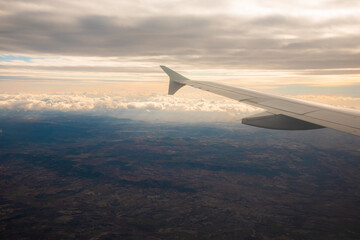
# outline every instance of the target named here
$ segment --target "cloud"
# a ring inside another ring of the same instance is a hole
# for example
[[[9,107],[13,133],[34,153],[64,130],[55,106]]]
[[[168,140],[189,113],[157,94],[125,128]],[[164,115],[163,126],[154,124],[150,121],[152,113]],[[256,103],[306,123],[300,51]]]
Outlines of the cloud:
[[[148,5],[135,1],[118,3],[111,1],[100,4],[91,1],[86,4],[72,3],[68,1],[36,2],[44,8],[34,8],[32,2],[17,1],[8,4],[20,7],[16,10],[7,6],[8,12],[0,16],[0,51],[13,53],[68,56],[125,57],[145,57],[149,63],[157,63],[158,59],[150,59],[154,56],[164,56],[164,62],[176,64],[195,64],[201,67],[229,68],[234,67],[264,69],[317,69],[357,67],[356,63],[359,57],[360,41],[360,16],[350,12],[329,17],[301,15],[296,16],[285,11],[257,15],[241,14],[227,14],[228,8],[235,2],[230,1],[224,6],[215,1],[171,1],[167,4],[157,0]],[[173,11],[180,6],[199,8],[207,6],[211,9],[219,9],[219,11],[205,14],[185,11]],[[70,8],[79,8],[83,11],[74,11]],[[147,14],[138,14],[140,9]],[[116,15],[114,9],[121,9]],[[258,4],[257,9],[262,9],[262,5]],[[278,2],[284,5],[284,0]],[[98,7],[99,11],[94,11]]]
[[[233,116],[239,117],[259,110],[256,108],[229,100],[220,100],[194,99],[182,98],[164,95],[155,95],[144,98],[140,98],[117,96],[99,96],[77,95],[63,95],[33,94],[22,94],[16,95],[4,94],[0,94],[0,109],[5,110],[30,111],[59,111],[70,112],[68,111],[83,112],[109,111],[126,110],[160,111],[171,112],[198,112],[221,113],[228,113]]]

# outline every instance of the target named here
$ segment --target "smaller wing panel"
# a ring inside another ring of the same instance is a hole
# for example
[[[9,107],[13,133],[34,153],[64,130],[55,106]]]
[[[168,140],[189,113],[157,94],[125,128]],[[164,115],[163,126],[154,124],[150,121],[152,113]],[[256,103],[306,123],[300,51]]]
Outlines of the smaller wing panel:
[[[290,112],[292,112],[298,114],[303,114],[311,112],[318,110],[317,108],[301,104],[287,101],[281,100],[267,100],[269,101],[261,102],[260,105],[261,105],[270,107],[285,111]]]

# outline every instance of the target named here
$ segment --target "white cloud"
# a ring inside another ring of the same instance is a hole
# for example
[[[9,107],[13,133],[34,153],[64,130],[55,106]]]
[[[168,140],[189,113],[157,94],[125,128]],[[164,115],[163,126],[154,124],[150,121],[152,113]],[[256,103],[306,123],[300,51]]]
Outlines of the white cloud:
[[[166,118],[164,113],[170,113],[181,112],[188,120],[195,121],[190,117],[196,115],[198,121],[208,120],[209,114],[215,114],[211,119],[215,116],[219,116],[219,112],[222,116],[214,118],[217,120],[236,120],[259,110],[253,107],[229,100],[217,100],[182,98],[164,95],[154,95],[147,98],[140,98],[117,96],[100,96],[78,95],[59,95],[37,94],[0,94],[0,110],[31,111],[43,111],[84,112],[101,112],[99,113],[109,112],[114,115],[120,111],[126,115],[142,115],[151,112],[152,118],[165,119],[172,119],[167,116]],[[182,119],[177,114],[176,120]],[[145,115],[143,118],[147,118]]]

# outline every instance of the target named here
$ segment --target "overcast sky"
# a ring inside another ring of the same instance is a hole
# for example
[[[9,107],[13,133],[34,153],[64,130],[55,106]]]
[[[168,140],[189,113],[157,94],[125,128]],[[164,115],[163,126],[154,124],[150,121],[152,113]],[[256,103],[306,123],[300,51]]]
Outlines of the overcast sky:
[[[234,85],[268,89],[282,89],[282,93],[287,94],[284,90],[296,86],[300,89],[309,89],[309,86],[342,89],[336,93],[353,97],[360,97],[360,66],[360,0],[320,0],[316,1],[304,0],[258,0],[254,1],[214,0],[124,0],[120,1],[106,0],[101,1],[39,0],[0,0],[0,85],[2,94],[11,94],[29,91],[44,93],[88,91],[109,91],[109,82],[126,83],[149,81],[154,83],[158,88],[152,93],[159,93],[166,84],[167,76],[162,73],[159,64],[167,65],[193,79],[217,81]],[[321,92],[321,89],[313,90],[310,94]]]

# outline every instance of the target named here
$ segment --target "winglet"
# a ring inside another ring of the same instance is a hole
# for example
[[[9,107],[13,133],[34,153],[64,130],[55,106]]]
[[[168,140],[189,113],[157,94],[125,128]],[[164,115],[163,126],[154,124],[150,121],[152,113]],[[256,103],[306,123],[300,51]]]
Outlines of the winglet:
[[[171,95],[175,94],[180,88],[186,85],[185,82],[188,79],[176,72],[172,70],[171,69],[161,65],[162,66],[160,66],[163,70],[169,77],[169,87],[168,94]]]

